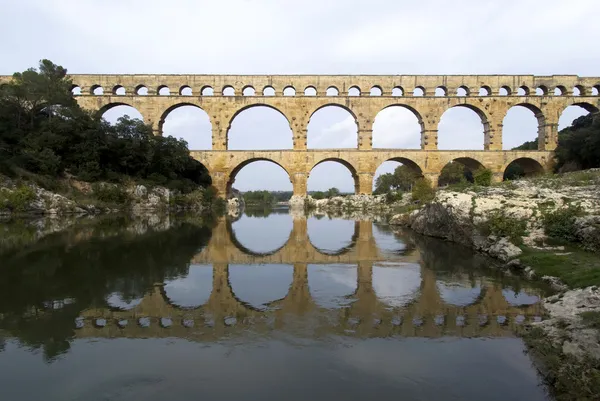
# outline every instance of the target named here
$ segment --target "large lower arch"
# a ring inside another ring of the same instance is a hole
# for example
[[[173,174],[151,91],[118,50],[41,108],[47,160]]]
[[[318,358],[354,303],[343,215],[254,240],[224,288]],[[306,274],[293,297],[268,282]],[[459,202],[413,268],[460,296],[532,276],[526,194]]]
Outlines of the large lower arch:
[[[449,161],[442,169],[438,178],[438,185],[445,186],[443,185],[454,184],[463,181],[473,182],[473,172],[486,167],[481,162],[473,158],[467,157],[460,157]]]
[[[536,160],[530,158],[522,157],[523,158],[518,158],[512,161],[506,165],[503,171],[503,180],[509,180],[516,179],[525,176],[532,176],[542,174],[544,173],[544,167]]]
[[[192,150],[211,150],[213,145],[212,138],[212,126],[210,117],[200,106],[190,103],[179,103],[168,108],[162,115],[159,122],[159,132],[165,135],[183,139],[188,143],[188,148]]]
[[[487,147],[490,141],[489,135],[490,131],[490,126],[486,114],[476,106],[468,104],[460,104],[447,109],[442,115],[438,124],[438,149],[451,150],[464,149],[482,150]]]
[[[413,183],[419,178],[423,177],[423,169],[415,162],[409,159],[402,157],[393,157],[380,164],[375,172],[373,179],[373,189],[375,194],[383,194],[392,190],[409,191]]]
[[[312,149],[323,149],[358,148],[358,126],[356,117],[350,109],[345,106],[339,104],[331,103],[322,106],[318,108],[311,114],[309,122],[307,126],[307,148]]]
[[[354,193],[359,193],[359,179],[357,171],[354,166],[350,163],[342,159],[333,157],[335,158],[327,158],[319,161],[314,164],[309,171],[307,183],[307,187],[309,187],[311,183],[311,175],[314,169],[324,163],[329,162],[335,162],[340,164],[344,166],[350,172],[354,187]],[[331,187],[334,187],[337,180],[333,180],[330,185],[326,188],[321,188],[324,190]],[[313,185],[315,180],[313,178]]]
[[[389,106],[380,111],[375,118],[373,124],[373,148],[417,149],[421,148],[422,139],[424,132],[424,125],[422,117],[417,110],[407,105],[398,104]]]
[[[288,188],[270,188],[258,187],[266,182],[270,178],[264,174],[255,174],[256,182],[251,186],[249,190],[260,189],[264,189],[273,190],[277,189],[284,190],[291,190],[291,180],[289,172],[283,165],[273,160],[266,158],[251,158],[240,163],[230,171],[226,186],[226,194],[228,195],[232,193],[232,188],[238,174],[243,168],[255,162],[267,162],[272,163],[280,167],[284,171],[287,176],[288,182],[289,184],[282,182],[281,177],[276,177],[280,179],[272,180],[275,185],[282,186],[287,184]]]
[[[540,139],[544,144],[544,128],[546,123],[544,114],[537,106],[527,103],[520,103],[511,107],[507,112],[503,120],[502,135],[503,149],[513,149],[517,147],[524,147],[528,149],[535,150],[539,149]]]
[[[272,106],[263,104],[254,104],[243,107],[234,113],[229,123],[227,130],[227,149],[234,150],[254,150],[293,149],[293,135],[289,120],[285,114],[278,109]]]

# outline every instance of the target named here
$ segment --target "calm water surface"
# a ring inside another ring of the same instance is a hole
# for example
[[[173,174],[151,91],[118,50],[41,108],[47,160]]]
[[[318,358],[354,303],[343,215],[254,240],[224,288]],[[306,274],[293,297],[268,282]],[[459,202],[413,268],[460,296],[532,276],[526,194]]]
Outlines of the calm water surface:
[[[494,262],[457,246],[405,232],[394,233],[389,227],[372,221],[314,216],[293,216],[284,211],[272,214],[248,212],[239,218],[205,222],[198,218],[102,219],[81,221],[53,234],[48,222],[12,222],[0,224],[0,383],[1,400],[273,400],[546,400],[545,391],[515,331],[528,321],[541,318],[540,298],[543,290],[511,277],[502,277],[494,268]]]

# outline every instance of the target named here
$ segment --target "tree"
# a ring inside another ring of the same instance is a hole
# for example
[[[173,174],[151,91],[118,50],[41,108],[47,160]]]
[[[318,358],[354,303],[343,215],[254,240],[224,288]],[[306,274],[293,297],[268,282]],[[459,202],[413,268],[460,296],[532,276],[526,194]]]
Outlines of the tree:
[[[109,124],[97,115],[80,108],[71,93],[72,82],[67,75],[67,70],[47,60],[41,60],[38,70],[32,69],[13,75],[13,79],[0,87],[0,172],[11,175],[15,166],[37,174],[58,176],[67,172],[87,181],[106,180],[120,180],[123,176],[158,183],[183,192],[188,192],[199,186],[207,186],[212,183],[205,167],[191,157],[185,141],[169,137],[158,137],[153,135],[151,126],[127,117],[121,119],[114,125]]]
[[[333,187],[329,189],[328,189],[325,194],[325,197],[329,198],[341,195],[339,189]]]
[[[469,181],[473,182],[471,171],[465,166],[459,162],[450,162],[443,168],[438,179],[438,185],[443,186],[447,185],[456,184]]]
[[[419,174],[409,167],[405,165],[399,165],[394,171],[394,173],[386,173],[379,176],[376,181],[376,187],[374,191],[375,195],[389,193],[393,191],[409,191],[412,187],[414,183],[418,178]]]

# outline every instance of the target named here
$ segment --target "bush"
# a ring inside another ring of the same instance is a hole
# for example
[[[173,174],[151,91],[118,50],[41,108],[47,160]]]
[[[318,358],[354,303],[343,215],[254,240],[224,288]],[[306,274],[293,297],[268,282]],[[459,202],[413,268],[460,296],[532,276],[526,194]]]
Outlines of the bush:
[[[413,201],[418,201],[422,203],[425,203],[430,201],[434,198],[435,194],[435,190],[432,188],[432,184],[430,180],[424,177],[415,181],[412,190],[412,197]]]
[[[123,205],[128,204],[130,200],[129,196],[123,188],[117,185],[99,184],[93,185],[93,191],[97,199],[102,202],[119,205]]]
[[[522,238],[526,233],[526,220],[516,218],[505,215],[503,212],[497,211],[490,215],[487,221],[483,226],[483,230],[486,234],[509,238],[514,244],[522,244]]]
[[[391,204],[396,202],[402,199],[402,193],[400,192],[394,191],[396,192],[387,192],[385,196],[385,201],[387,204]]]
[[[474,182],[475,185],[484,186],[490,186],[492,181],[493,174],[491,170],[486,168],[481,168],[476,170],[473,174],[473,178]]]
[[[575,234],[575,222],[577,217],[583,215],[584,212],[580,206],[569,206],[569,207],[545,213],[543,219],[545,231],[548,236],[556,239],[560,239],[572,242],[576,242],[577,238]]]
[[[0,209],[3,208],[13,211],[22,212],[26,210],[29,203],[35,199],[35,191],[31,188],[25,185],[21,185],[16,188],[12,191],[0,191]]]

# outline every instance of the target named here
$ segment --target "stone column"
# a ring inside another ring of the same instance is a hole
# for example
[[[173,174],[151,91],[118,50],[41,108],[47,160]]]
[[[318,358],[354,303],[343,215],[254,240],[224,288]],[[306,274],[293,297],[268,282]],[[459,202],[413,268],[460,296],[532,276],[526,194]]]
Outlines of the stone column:
[[[423,174],[424,177],[428,179],[431,183],[432,188],[437,188],[438,186],[438,182],[440,174],[441,173],[427,172]]]
[[[217,191],[218,196],[222,198],[227,198],[228,184],[229,177],[225,172],[221,171],[216,171],[210,173],[212,181],[212,185]]]
[[[546,150],[547,151],[555,150],[557,146],[558,142],[558,121],[554,122],[555,121],[550,122],[547,117],[544,125],[538,128],[538,150],[542,151]]]
[[[293,150],[307,150],[307,125],[298,123],[297,126],[295,124],[292,128],[293,138]]]
[[[358,172],[358,186],[355,190],[356,194],[365,194],[369,195],[372,194],[372,189],[374,174],[370,172]]]
[[[359,129],[358,132],[358,149],[361,150],[371,150],[372,148],[372,136],[373,132],[372,129]]]
[[[426,150],[437,150],[438,136],[438,132],[437,128],[435,129],[423,129],[421,135],[421,149]]]
[[[291,173],[291,179],[293,186],[293,195],[303,196],[307,196],[307,174],[298,172],[298,173]]]
[[[505,112],[501,117],[497,118],[491,118],[486,122],[484,124],[484,150],[502,150],[502,125],[503,118],[506,114]]]
[[[494,172],[492,176],[492,183],[499,183],[503,181],[504,172],[502,171],[498,171],[500,172]]]

